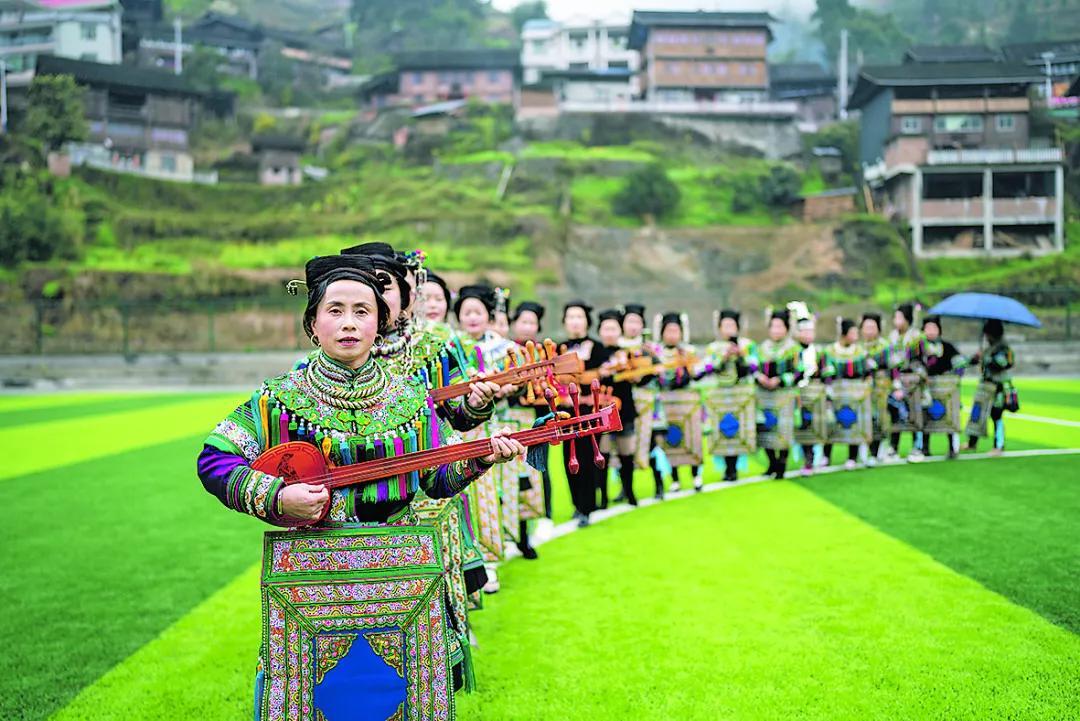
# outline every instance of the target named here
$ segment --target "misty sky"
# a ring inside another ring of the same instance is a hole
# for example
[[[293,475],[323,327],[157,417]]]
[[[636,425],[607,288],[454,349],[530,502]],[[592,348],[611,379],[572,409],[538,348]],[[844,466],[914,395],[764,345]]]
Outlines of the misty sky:
[[[815,0],[720,0],[633,0],[589,0],[584,3],[580,0],[547,0],[549,15],[556,19],[564,19],[575,16],[600,17],[621,13],[628,18],[632,10],[721,10],[728,11],[767,10],[776,15],[799,15],[806,18],[815,7]],[[518,4],[519,0],[493,0],[493,5],[499,9],[506,10]]]

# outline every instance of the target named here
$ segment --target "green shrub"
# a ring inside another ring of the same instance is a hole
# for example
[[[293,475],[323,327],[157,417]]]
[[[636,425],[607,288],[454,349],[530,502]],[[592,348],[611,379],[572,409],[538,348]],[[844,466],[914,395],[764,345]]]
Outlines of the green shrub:
[[[678,187],[669,177],[661,165],[653,163],[636,170],[628,175],[623,186],[613,199],[612,208],[616,214],[626,216],[643,216],[647,214],[659,219],[673,212],[678,206],[681,194]]]

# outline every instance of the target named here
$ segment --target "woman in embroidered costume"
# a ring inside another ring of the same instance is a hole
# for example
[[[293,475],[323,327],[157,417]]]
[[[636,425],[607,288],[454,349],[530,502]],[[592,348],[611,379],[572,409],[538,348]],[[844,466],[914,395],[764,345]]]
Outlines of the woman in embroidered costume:
[[[702,364],[696,371],[700,387],[731,387],[737,384],[752,382],[752,369],[757,367],[757,344],[750,339],[739,335],[741,314],[736,309],[724,309],[714,313],[714,326],[717,330],[720,339],[711,343],[705,348]],[[730,482],[737,481],[738,456],[724,456],[725,465],[724,480]]]
[[[914,372],[913,359],[916,354],[922,335],[915,326],[915,305],[906,303],[898,306],[894,313],[894,328],[889,337],[889,341],[893,363],[893,389],[889,401],[889,412],[893,421],[907,418],[912,408],[908,393],[921,392],[921,389],[905,389],[901,381],[901,374]],[[890,435],[890,447],[887,458],[891,461],[899,460],[900,432],[893,431]],[[907,458],[912,461],[921,461],[923,455],[917,444],[917,435],[913,433],[913,446]]]
[[[476,372],[496,372],[506,367],[508,355],[517,345],[507,338],[495,332],[492,326],[498,304],[498,297],[494,289],[489,286],[479,284],[466,286],[460,289],[454,305],[454,312],[458,320],[459,336],[469,368]]]
[[[821,379],[822,366],[820,361],[821,349],[815,344],[816,330],[816,319],[804,302],[796,302],[788,303],[788,307],[795,317],[794,337],[800,348],[800,366],[802,370],[799,386],[804,387],[814,381]],[[812,474],[815,463],[815,446],[804,442],[801,446],[803,457],[803,465],[800,471],[803,476]],[[796,413],[795,428],[799,429],[801,424],[806,423],[801,413]]]
[[[660,363],[673,366],[662,371],[656,379],[661,391],[679,390],[687,387],[694,378],[689,362],[696,356],[696,348],[685,341],[689,329],[687,315],[682,313],[670,312],[654,318],[654,336],[660,341],[651,345],[650,350]],[[668,432],[668,425],[662,402],[658,402],[653,421],[653,445]],[[701,465],[694,465],[690,467],[695,491],[701,491],[703,486]],[[653,460],[652,467],[658,497],[663,497],[663,479],[661,470]],[[676,491],[680,489],[679,466],[671,466],[672,480],[669,490]]]
[[[328,505],[329,511],[320,528],[413,524],[409,501],[421,489],[431,497],[453,497],[494,464],[508,461],[525,451],[520,444],[500,432],[493,441],[493,454],[473,461],[460,461],[355,487],[327,490],[324,486],[299,483],[287,486],[282,478],[254,470],[251,465],[260,454],[279,443],[301,441],[313,444],[334,464],[341,465],[443,445],[446,430],[431,411],[426,387],[415,378],[389,373],[383,361],[371,357],[371,349],[390,329],[390,310],[381,295],[386,288],[369,259],[359,256],[316,257],[306,265],[308,300],[303,327],[319,350],[306,367],[266,380],[261,388],[217,426],[207,439],[198,460],[198,472],[205,488],[226,506],[276,525],[287,525],[287,518],[317,523]],[[280,716],[279,700],[268,689],[282,686],[278,675],[290,672],[272,664],[267,695],[262,692],[262,672],[257,683],[257,711],[276,721]],[[452,707],[451,695],[443,698]]]
[[[498,297],[494,289],[487,285],[478,284],[462,287],[454,304],[454,311],[459,327],[456,336],[461,345],[467,374],[497,373],[506,367],[509,353],[516,351],[516,344],[494,332],[491,327],[498,304]],[[487,581],[483,588],[484,592],[490,594],[498,592],[500,586],[497,574],[497,562],[502,558],[493,549],[489,549],[485,561]],[[516,391],[516,387],[507,385],[498,390],[494,416],[504,417],[507,404],[505,399]],[[487,517],[502,519],[501,507],[485,509],[477,506],[476,510]],[[474,507],[484,500],[477,497]],[[493,502],[501,506],[498,497]],[[478,525],[474,530],[482,530]]]
[[[962,375],[964,369],[967,365],[967,360],[958,350],[955,345],[941,338],[942,326],[941,317],[936,315],[923,317],[922,326],[922,334],[913,357],[913,361],[929,379],[950,374]],[[931,452],[931,433],[921,432],[917,434],[917,447],[921,453],[928,456]],[[946,457],[952,459],[956,457],[959,450],[959,434],[950,432],[947,436],[948,446]],[[929,403],[924,402],[924,409],[928,408]]]
[[[618,309],[608,309],[598,314],[598,332],[600,343],[598,351],[601,364],[601,377],[609,379],[602,382],[611,386],[613,396],[619,400],[623,430],[615,434],[604,434],[601,439],[601,450],[607,462],[615,453],[619,461],[619,475],[621,490],[615,501],[624,501],[633,506],[637,505],[633,484],[637,438],[637,410],[634,402],[633,391],[636,384],[626,380],[614,381],[611,377],[616,367],[627,363],[629,354],[621,345],[623,330],[624,312]],[[607,471],[602,469],[600,487],[601,496],[600,507],[605,509],[608,504]],[[651,378],[645,378],[640,382],[648,382]],[[605,463],[605,468],[610,467],[610,463]]]
[[[821,360],[823,377],[827,386],[831,386],[832,382],[838,379],[859,380],[869,378],[876,368],[876,364],[866,351],[865,347],[859,343],[859,330],[854,320],[837,317],[837,341],[824,349]],[[849,445],[845,468],[849,470],[854,469],[857,465],[860,449],[858,445]],[[824,445],[824,456],[828,464],[831,464],[832,443]]]
[[[785,310],[771,311],[768,315],[768,338],[758,345],[759,366],[754,372],[754,378],[759,387],[767,392],[774,392],[779,389],[795,387],[801,377],[802,371],[800,363],[801,346],[788,336],[790,319],[789,312]],[[770,475],[779,480],[785,477],[789,450],[766,448],[766,454],[769,462],[766,475]]]
[[[860,344],[874,368],[872,376],[873,380],[873,438],[869,448],[866,464],[872,467],[877,463],[885,433],[884,429],[887,416],[884,403],[878,400],[891,394],[892,381],[893,357],[891,345],[881,334],[882,316],[877,313],[867,312],[862,315],[859,326],[860,332]]]
[[[513,340],[523,350],[529,342],[539,345],[542,341],[540,336],[545,308],[541,305],[531,301],[522,301],[514,310],[511,321],[511,331]],[[542,472],[529,471],[529,475],[521,477],[519,484],[523,498],[531,489],[531,485],[538,481],[541,485],[540,492],[543,497],[543,518],[551,519],[551,483],[549,471],[547,467],[548,446],[544,445],[538,450],[534,450],[542,459],[541,464],[543,468]],[[528,521],[539,516],[534,509],[528,509],[523,503],[519,534],[518,547],[524,558],[532,560],[539,556],[529,541]],[[533,408],[523,407],[528,413],[522,417],[535,419],[547,414],[548,410],[546,406],[538,405]],[[519,397],[510,400],[511,404],[522,401]]]
[[[980,364],[982,380],[994,384],[995,388],[990,414],[994,429],[992,455],[999,455],[1003,452],[1005,443],[1004,411],[1016,412],[1019,408],[1016,392],[1012,382],[1011,370],[1015,364],[1014,354],[1004,337],[1004,327],[1001,321],[992,319],[985,322],[983,328],[983,335],[988,345],[985,351],[980,350],[972,358],[972,363]],[[970,436],[968,449],[973,450],[977,447],[977,436]]]
[[[589,439],[579,439],[563,442],[563,460],[571,496],[575,509],[574,518],[580,527],[588,527],[590,514],[596,509],[596,492],[606,471],[595,467],[588,459],[592,458],[592,448]],[[592,306],[582,300],[572,300],[563,307],[563,325],[567,338],[559,344],[569,352],[576,352],[582,360],[586,370],[594,370],[600,367],[603,360],[598,350],[599,344],[589,333],[592,322]],[[575,443],[575,454],[579,461],[579,467],[576,473],[571,472],[569,445]],[[586,393],[588,388],[583,388],[581,392]]]

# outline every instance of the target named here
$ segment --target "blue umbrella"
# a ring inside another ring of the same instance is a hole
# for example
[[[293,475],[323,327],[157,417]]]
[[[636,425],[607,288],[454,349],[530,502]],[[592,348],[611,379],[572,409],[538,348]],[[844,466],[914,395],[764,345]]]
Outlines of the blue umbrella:
[[[973,319],[995,319],[1005,322],[1039,328],[1043,325],[1028,308],[1015,299],[995,294],[967,292],[950,296],[931,308],[929,313],[943,316]]]

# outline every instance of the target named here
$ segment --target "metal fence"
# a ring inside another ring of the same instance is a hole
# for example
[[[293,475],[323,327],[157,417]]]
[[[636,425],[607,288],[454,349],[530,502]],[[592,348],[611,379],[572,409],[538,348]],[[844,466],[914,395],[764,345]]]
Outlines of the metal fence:
[[[274,296],[266,298],[112,301],[43,300],[0,304],[0,354],[15,355],[139,354],[144,353],[217,352],[303,350],[311,347],[302,329],[303,298]],[[1066,341],[1080,339],[1080,329],[1074,316],[1080,290],[1077,286],[1022,286],[1000,290],[1033,308],[1043,323],[1043,329],[1010,328],[1010,335],[1024,340]],[[703,343],[713,338],[712,306],[703,299],[675,293],[653,294],[601,288],[586,297],[598,310],[630,300],[645,302],[652,322],[652,313],[689,308],[692,340]],[[926,308],[955,291],[913,294],[898,290],[890,302],[811,304],[819,318],[819,341],[832,339],[832,319],[839,315],[855,317],[868,310],[879,311],[888,319],[895,304],[916,299]],[[714,306],[733,305],[742,309],[746,334],[759,338],[764,335],[763,302],[741,303],[738,297],[719,297]],[[540,291],[535,297],[549,309],[543,326],[544,335],[561,336],[561,308],[573,293]],[[946,335],[957,340],[973,340],[978,337],[978,322],[949,320]]]

